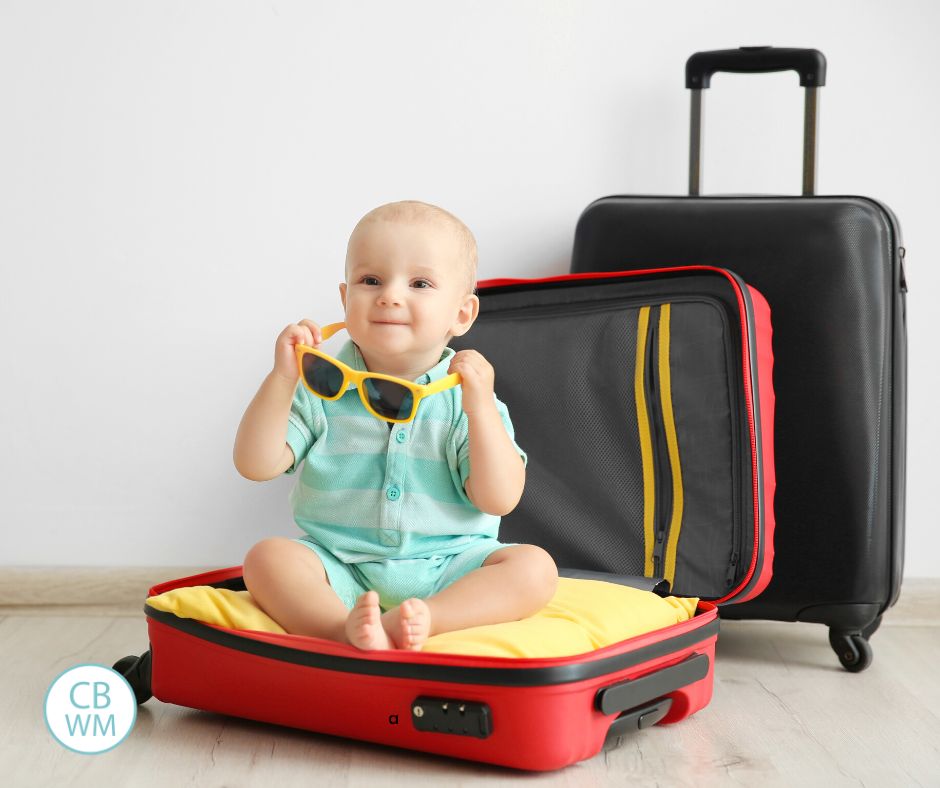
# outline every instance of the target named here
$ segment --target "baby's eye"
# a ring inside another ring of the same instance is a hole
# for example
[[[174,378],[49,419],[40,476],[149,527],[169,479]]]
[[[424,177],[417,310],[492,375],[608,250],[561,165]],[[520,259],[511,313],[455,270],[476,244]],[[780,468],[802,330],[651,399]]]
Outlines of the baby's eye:
[[[412,283],[412,286],[418,289],[424,289],[432,287],[432,283],[425,279],[419,279]]]
[[[378,277],[366,275],[368,276],[363,276],[360,280],[361,283],[367,285],[374,286],[379,284]]]

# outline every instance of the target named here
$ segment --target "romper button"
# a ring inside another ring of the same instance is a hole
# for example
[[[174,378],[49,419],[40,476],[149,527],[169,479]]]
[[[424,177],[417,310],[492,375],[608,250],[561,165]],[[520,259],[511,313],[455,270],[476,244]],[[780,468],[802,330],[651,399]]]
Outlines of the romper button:
[[[407,438],[407,433],[403,430],[396,433],[396,441],[400,444],[406,442]]]
[[[386,495],[389,501],[395,501],[399,499],[401,495],[401,489],[396,485],[391,485],[387,490]]]

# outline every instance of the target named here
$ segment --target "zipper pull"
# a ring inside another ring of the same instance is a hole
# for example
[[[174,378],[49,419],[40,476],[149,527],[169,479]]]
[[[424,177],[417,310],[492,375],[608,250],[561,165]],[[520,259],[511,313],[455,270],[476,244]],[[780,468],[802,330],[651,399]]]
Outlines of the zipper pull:
[[[662,577],[664,560],[663,555],[663,549],[665,534],[665,530],[660,528],[656,533],[656,542],[654,546],[653,555],[654,575],[658,577]]]
[[[736,572],[738,557],[736,553],[731,559],[726,576],[726,586],[730,587],[733,583]]]
[[[899,248],[899,284],[901,292],[906,293],[908,292],[906,277],[905,264],[906,250],[903,246]]]

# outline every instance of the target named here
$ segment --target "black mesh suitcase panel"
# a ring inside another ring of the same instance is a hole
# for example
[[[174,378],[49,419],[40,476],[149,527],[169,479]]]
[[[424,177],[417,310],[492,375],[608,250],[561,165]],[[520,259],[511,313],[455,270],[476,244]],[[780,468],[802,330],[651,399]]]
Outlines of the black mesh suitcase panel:
[[[505,541],[533,541],[546,548],[560,565],[626,574],[643,574],[643,483],[636,415],[633,411],[633,368],[635,363],[636,311],[614,307],[608,311],[526,318],[511,317],[482,321],[473,328],[469,346],[479,349],[497,369],[497,394],[509,406],[518,442],[529,455],[525,492],[517,511],[503,519],[500,538]],[[622,374],[612,374],[612,357],[620,360]]]
[[[539,544],[549,551],[560,566],[630,575],[664,576],[662,559],[652,572],[645,571],[644,470],[637,413],[644,413],[649,429],[657,524],[670,525],[673,508],[681,503],[673,590],[678,593],[717,599],[740,579],[750,560],[742,533],[744,513],[751,507],[751,465],[740,461],[745,436],[738,422],[746,417],[740,379],[740,328],[729,312],[727,285],[714,276],[669,276],[667,280],[580,286],[522,292],[488,293],[482,299],[481,315],[469,334],[450,343],[457,349],[471,347],[480,351],[496,368],[496,392],[510,410],[518,442],[529,454],[526,487],[518,508],[502,520],[500,539]],[[675,485],[664,430],[662,375],[669,377],[681,483]],[[636,395],[639,315],[647,309],[647,335],[640,359],[643,409],[638,410]],[[660,365],[659,327],[668,326],[666,364]],[[669,304],[669,319],[661,322],[663,304]]]

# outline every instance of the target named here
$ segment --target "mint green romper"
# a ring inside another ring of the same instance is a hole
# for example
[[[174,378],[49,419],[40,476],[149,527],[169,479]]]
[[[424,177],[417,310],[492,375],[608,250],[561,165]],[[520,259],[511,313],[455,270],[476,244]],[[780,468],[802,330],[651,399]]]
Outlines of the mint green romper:
[[[468,419],[462,409],[460,385],[422,400],[414,420],[405,424],[387,424],[366,411],[352,385],[340,399],[328,402],[314,396],[298,381],[289,417],[287,439],[296,459],[286,473],[293,474],[303,460],[303,467],[289,497],[296,523],[306,534],[296,540],[315,551],[324,565],[330,585],[350,610],[364,591],[377,590],[383,611],[411,597],[428,598],[469,572],[479,568],[491,553],[509,545],[497,541],[500,518],[477,510],[465,493],[464,484],[469,475]],[[445,376],[455,351],[446,347],[439,362],[414,382],[425,384]],[[367,370],[357,346],[349,340],[335,357],[353,369]],[[496,405],[507,431],[524,463],[528,457],[514,442],[514,431],[506,406],[497,398]]]

